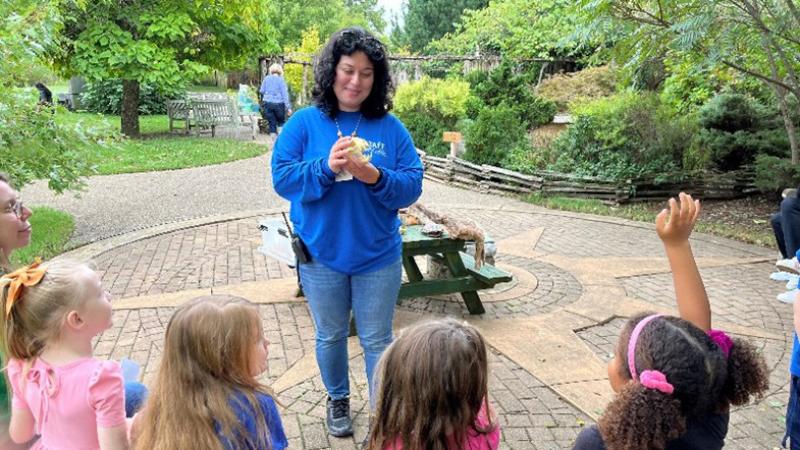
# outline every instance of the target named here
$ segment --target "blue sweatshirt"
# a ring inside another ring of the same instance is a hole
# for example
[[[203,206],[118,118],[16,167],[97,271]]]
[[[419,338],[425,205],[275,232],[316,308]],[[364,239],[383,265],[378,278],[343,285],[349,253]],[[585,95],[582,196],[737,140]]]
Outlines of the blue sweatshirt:
[[[419,198],[422,188],[423,168],[409,133],[398,119],[389,113],[378,119],[362,118],[356,135],[368,141],[369,147],[364,153],[371,158],[371,163],[381,171],[381,178],[375,186],[369,186],[356,179],[338,182],[328,165],[329,151],[338,138],[335,122],[316,107],[309,107],[295,113],[285,125],[274,146],[272,158],[273,185],[277,193],[291,202],[290,216],[296,232],[306,244],[313,259],[333,270],[350,275],[366,273],[378,270],[398,260],[402,252],[402,238],[398,231],[400,223],[396,210],[411,205]],[[343,134],[348,135],[353,132],[362,113],[339,112],[337,118]]]

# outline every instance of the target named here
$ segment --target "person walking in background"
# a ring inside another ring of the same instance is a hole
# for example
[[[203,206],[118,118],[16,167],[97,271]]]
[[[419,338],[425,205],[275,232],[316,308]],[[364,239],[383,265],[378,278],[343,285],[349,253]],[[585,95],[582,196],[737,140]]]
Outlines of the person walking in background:
[[[38,82],[34,85],[39,92],[39,104],[43,106],[52,106],[53,104],[52,93],[42,82]]]
[[[286,82],[283,78],[283,69],[278,63],[270,65],[269,74],[265,77],[259,90],[261,95],[262,117],[268,122],[270,135],[277,135],[279,127],[282,127],[285,122],[287,117],[291,115],[292,111]]]

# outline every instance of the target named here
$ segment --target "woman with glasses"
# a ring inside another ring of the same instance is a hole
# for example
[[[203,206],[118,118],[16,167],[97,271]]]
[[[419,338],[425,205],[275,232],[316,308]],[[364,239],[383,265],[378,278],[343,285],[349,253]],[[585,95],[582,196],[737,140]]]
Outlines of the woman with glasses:
[[[275,144],[272,160],[273,185],[277,193],[291,202],[291,218],[296,233],[305,245],[308,262],[298,265],[301,282],[316,326],[316,356],[328,395],[326,424],[331,435],[340,437],[353,434],[350,415],[347,341],[351,311],[354,317],[366,364],[366,373],[371,394],[373,373],[379,356],[392,340],[392,319],[401,281],[402,238],[399,232],[398,209],[412,205],[421,194],[423,169],[410,135],[401,122],[391,114],[393,85],[384,44],[361,28],[347,28],[333,34],[319,56],[315,70],[314,105],[296,112],[286,124]]]
[[[0,173],[0,273],[6,273],[11,270],[10,255],[14,250],[27,246],[30,241],[32,227],[28,221],[32,213],[30,209],[26,208],[18,198],[18,194],[11,185],[7,175]]]
[[[0,171],[0,275],[10,272],[12,269],[10,261],[10,256],[14,250],[27,246],[30,241],[32,228],[28,220],[32,213],[30,209],[26,208],[18,198],[18,194],[11,185],[9,177]],[[10,417],[10,394],[4,372],[0,379],[0,449],[28,448],[25,446],[18,446],[12,443],[8,434],[8,425]],[[5,368],[5,357],[0,352],[1,365]]]

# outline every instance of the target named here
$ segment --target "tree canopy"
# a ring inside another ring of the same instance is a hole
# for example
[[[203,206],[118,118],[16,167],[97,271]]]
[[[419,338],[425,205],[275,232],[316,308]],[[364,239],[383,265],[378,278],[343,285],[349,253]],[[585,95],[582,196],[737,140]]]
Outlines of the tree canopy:
[[[471,54],[477,51],[502,55],[509,57],[527,58],[579,57],[584,53],[593,54],[597,49],[592,38],[587,38],[585,43],[575,35],[577,16],[570,10],[573,2],[566,0],[494,0],[484,9],[465,11],[460,22],[454,30],[430,45],[432,50],[457,54]]]
[[[397,44],[408,46],[413,52],[422,52],[429,43],[454,30],[462,15],[465,10],[474,10],[483,8],[487,6],[489,0],[409,0],[405,12],[404,27],[394,39]]]
[[[682,0],[670,2],[650,1],[582,0],[575,6],[581,18],[581,34],[601,38],[601,33],[613,26],[624,27],[626,32],[618,35],[613,45],[618,61],[628,68],[642,68],[650,61],[663,61],[669,54],[674,58],[690,58],[702,67],[710,68],[725,66],[746,76],[766,83],[774,92],[782,111],[792,150],[792,160],[795,164],[799,161],[797,140],[787,96],[792,95],[797,105],[800,98],[800,40],[796,32],[800,27],[800,13],[793,0]]]
[[[242,0],[234,2],[219,0],[195,0],[180,2],[164,0],[139,0],[124,2],[113,0],[97,0],[89,6],[75,0],[67,0],[62,3],[59,11],[64,23],[54,45],[49,47],[49,55],[55,67],[65,74],[79,74],[90,80],[123,79],[123,95],[122,132],[130,136],[138,136],[138,87],[140,83],[147,83],[165,90],[179,89],[211,68],[226,69],[242,68],[259,56],[278,50],[276,38],[267,20],[268,2],[264,0]]]
[[[59,126],[54,120],[52,108],[37,105],[37,95],[30,86],[22,87],[32,82],[29,78],[33,68],[39,67],[44,48],[53,42],[60,25],[55,1],[9,0],[0,3],[0,170],[9,174],[18,188],[36,179],[47,179],[50,187],[58,192],[81,186],[82,177],[90,172],[91,168],[80,157],[76,150],[80,147],[103,138],[80,126],[72,127]]]
[[[267,20],[273,28],[273,32],[281,49],[299,46],[302,40],[302,34],[313,27],[317,28],[323,41],[335,31],[346,26],[360,26],[372,32],[378,33],[383,29],[384,23],[377,5],[377,0],[309,0],[301,2],[294,0],[270,0],[268,9]]]

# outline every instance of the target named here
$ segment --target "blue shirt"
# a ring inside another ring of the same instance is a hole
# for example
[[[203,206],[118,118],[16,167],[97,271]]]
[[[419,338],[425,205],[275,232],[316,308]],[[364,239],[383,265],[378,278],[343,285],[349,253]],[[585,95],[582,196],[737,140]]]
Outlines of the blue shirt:
[[[254,446],[252,442],[257,435],[258,429],[256,424],[257,416],[247,398],[242,393],[236,393],[231,399],[230,404],[250,440],[242,439],[235,445],[228,439],[220,435],[220,430],[217,423],[217,432],[225,450],[263,450]],[[277,408],[273,399],[267,394],[257,392],[256,396],[262,413],[265,419],[272,450],[282,450],[288,447],[288,443]]]
[[[792,353],[790,365],[790,371],[791,375],[800,377],[800,343],[796,333],[794,333]]]
[[[374,119],[361,118],[361,112],[339,112],[336,117],[343,134],[350,135],[358,125],[357,136],[368,141],[369,147],[364,153],[382,173],[377,185],[370,186],[355,179],[347,181],[335,182],[335,175],[328,166],[328,157],[331,148],[338,138],[336,123],[316,107],[309,107],[295,113],[285,125],[275,144],[272,159],[273,186],[278,194],[291,202],[291,218],[296,232],[306,244],[313,259],[333,270],[350,275],[366,273],[380,269],[400,259],[402,246],[397,209],[412,205],[422,192],[423,167],[408,131],[396,117],[390,114]]]
[[[287,112],[291,110],[291,106],[288,94],[288,89],[286,83],[282,77],[273,74],[265,77],[259,90],[262,95],[262,102],[275,103],[284,103]]]

